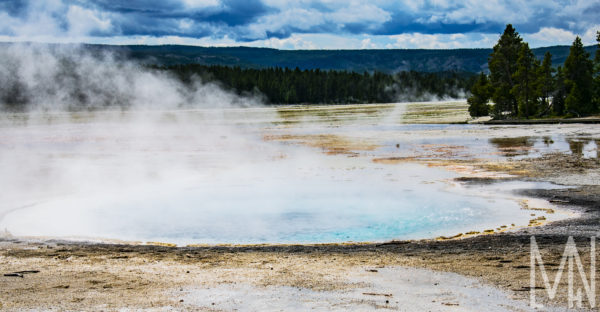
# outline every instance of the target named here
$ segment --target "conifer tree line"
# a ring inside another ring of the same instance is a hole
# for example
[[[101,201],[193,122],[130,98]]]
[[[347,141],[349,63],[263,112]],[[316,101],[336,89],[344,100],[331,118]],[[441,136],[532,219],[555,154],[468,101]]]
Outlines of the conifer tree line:
[[[594,59],[585,51],[581,38],[576,37],[570,49],[570,53],[563,66],[553,67],[551,60],[552,55],[548,51],[541,62],[536,59],[528,45],[519,35],[512,25],[508,24],[488,59],[489,75],[481,71],[471,89],[471,95],[468,99],[470,115],[474,117],[491,115],[495,119],[524,118],[538,118],[550,116],[584,117],[600,112],[600,31],[596,33],[599,47],[596,51]]]
[[[263,68],[259,69],[235,67],[217,65],[209,66],[197,64],[184,64],[153,68],[170,72],[186,84],[191,84],[198,78],[204,82],[214,82],[229,90],[240,94],[259,93],[266,98],[267,103],[276,104],[336,104],[359,103],[383,103],[400,101],[412,101],[462,97],[471,87],[476,77],[474,73],[445,72],[427,73],[412,71],[406,71],[391,75],[377,71],[360,73],[349,71],[323,70],[315,69],[306,70],[283,68]]]
[[[245,68],[217,65],[184,64],[169,66],[146,65],[145,70],[163,74],[180,81],[191,90],[197,87],[197,82],[214,83],[229,91],[242,95],[260,94],[268,104],[336,104],[359,103],[387,103],[401,101],[425,101],[433,99],[462,98],[471,87],[476,77],[475,73],[449,71],[445,72],[427,73],[412,71],[400,72],[392,75],[380,72],[365,72],[361,74],[350,71],[322,70],[316,69],[306,70],[283,68]],[[71,110],[87,110],[113,106],[129,107],[131,99],[127,94],[122,94],[106,86],[103,82],[87,79],[81,69],[69,59],[62,59],[57,70],[48,74],[54,85],[49,87],[36,82],[28,83],[22,75],[11,73],[7,75],[0,69],[0,110],[19,111],[25,110],[41,98],[38,94],[46,92],[47,96],[64,99]],[[108,70],[105,79],[114,79],[115,72]],[[132,72],[125,72],[122,77],[127,77]],[[186,103],[192,107],[195,103]]]

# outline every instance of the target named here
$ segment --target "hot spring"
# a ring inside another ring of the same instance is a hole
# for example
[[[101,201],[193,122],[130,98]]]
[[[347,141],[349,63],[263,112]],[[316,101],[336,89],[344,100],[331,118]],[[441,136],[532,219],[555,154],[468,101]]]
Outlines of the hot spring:
[[[382,158],[432,157],[451,149],[450,158],[504,157],[490,139],[502,133],[481,125],[433,125],[403,124],[394,105],[330,107],[319,110],[298,107],[293,109],[257,108],[122,112],[4,114],[0,126],[0,186],[3,192],[0,207],[0,228],[16,236],[175,243],[180,245],[201,244],[305,243],[356,242],[427,238],[496,228],[527,226],[532,211],[522,209],[522,199],[510,191],[519,188],[558,187],[553,185],[519,182],[479,186],[466,186],[455,182],[456,172],[412,162],[388,163],[375,161]],[[561,133],[550,133],[557,145],[563,147]],[[540,145],[536,151],[531,143],[532,155],[553,149]],[[563,218],[559,212],[547,218]],[[597,148],[594,141],[585,150]]]

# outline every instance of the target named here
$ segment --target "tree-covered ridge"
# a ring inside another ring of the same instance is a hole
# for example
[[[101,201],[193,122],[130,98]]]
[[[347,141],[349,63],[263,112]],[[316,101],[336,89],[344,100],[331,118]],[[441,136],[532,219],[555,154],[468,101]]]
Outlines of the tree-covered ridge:
[[[472,96],[467,100],[470,106],[469,110],[472,116],[484,116],[490,114],[496,119],[519,118],[537,118],[547,116],[586,116],[600,112],[600,49],[596,49],[594,61],[590,58],[590,54],[582,44],[581,39],[577,37],[570,48],[563,66],[559,66],[555,69],[552,65],[552,55],[547,51],[541,63],[510,23],[495,46],[488,60],[489,74],[481,73],[471,90]],[[600,32],[598,32],[598,44],[600,48]]]
[[[108,45],[83,45],[86,49],[99,52],[109,51],[119,53],[125,58],[136,60],[145,64],[162,66],[181,65],[189,64],[235,66],[258,69],[275,67],[290,68],[330,70],[362,72],[366,71],[371,72],[378,71],[391,74],[401,71],[436,72],[448,71],[469,72],[477,73],[481,71],[487,71],[487,61],[492,49],[394,49],[372,50],[280,50],[268,48],[233,47],[208,47],[173,45],[159,45],[155,46],[141,45],[114,46]],[[532,49],[536,58],[541,59],[546,52],[551,52],[553,66],[563,65],[569,53],[569,46],[551,46]],[[594,54],[596,46],[585,47],[587,52]],[[0,44],[0,48],[4,45],[11,45],[8,43]]]
[[[198,77],[204,82],[215,82],[230,90],[242,95],[256,93],[263,95],[267,103],[278,104],[289,104],[304,103],[308,104],[361,103],[382,103],[402,101],[412,101],[463,97],[466,90],[469,90],[474,80],[474,75],[470,73],[444,72],[432,73],[424,73],[412,71],[398,73],[393,75],[380,72],[370,73],[366,72],[360,73],[344,71],[302,70],[276,67],[276,68],[257,69],[223,66],[207,66],[194,64],[160,67],[156,69],[170,72],[186,84],[192,84]]]
[[[239,66],[243,68],[266,68],[273,67],[309,69],[352,71],[361,73],[365,71],[371,72],[376,71],[387,73],[395,73],[401,71],[438,72],[445,71],[463,71],[476,73],[487,69],[487,58],[493,49],[396,49],[374,50],[282,50],[263,48],[225,47],[195,47],[169,45],[165,46],[128,46],[117,47],[130,57],[149,63],[166,66],[181,64],[191,64]],[[541,59],[546,52],[551,52],[553,64],[562,65],[569,53],[569,46],[553,46],[532,49],[537,58]],[[594,46],[586,47],[586,51],[593,53]]]

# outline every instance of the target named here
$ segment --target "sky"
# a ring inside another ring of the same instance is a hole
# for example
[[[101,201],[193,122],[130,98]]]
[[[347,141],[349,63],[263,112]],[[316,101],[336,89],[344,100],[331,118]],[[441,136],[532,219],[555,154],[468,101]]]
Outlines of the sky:
[[[205,46],[245,46],[284,49],[412,49],[491,48],[498,39],[506,24],[511,23],[531,47],[555,45],[570,45],[578,34],[586,45],[595,43],[596,31],[600,30],[600,0],[466,0],[462,1],[448,0],[373,0],[369,1],[307,0],[286,1],[270,0],[64,0],[0,0],[0,41],[64,42],[115,44],[179,44]]]

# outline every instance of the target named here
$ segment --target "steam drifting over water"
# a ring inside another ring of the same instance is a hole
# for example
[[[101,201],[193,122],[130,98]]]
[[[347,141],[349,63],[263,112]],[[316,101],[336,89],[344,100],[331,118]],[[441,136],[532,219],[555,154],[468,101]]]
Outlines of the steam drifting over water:
[[[369,154],[385,153],[385,149],[362,153],[357,157],[324,154],[321,148],[264,140],[264,136],[316,133],[327,136],[336,131],[377,131],[369,125],[350,124],[339,128],[311,121],[294,125],[282,123],[274,109],[266,108],[188,110],[27,114],[39,118],[22,121],[23,114],[13,114],[3,120],[0,138],[0,162],[2,195],[0,227],[16,235],[120,239],[132,241],[162,241],[182,244],[197,243],[261,243],[375,241],[402,238],[422,238],[490,228],[504,224],[527,222],[529,212],[522,209],[508,192],[460,188],[446,182],[456,175],[443,170],[416,165],[387,165],[370,162]],[[416,125],[413,130],[417,133],[423,128]]]
[[[198,81],[189,87],[166,75],[120,59],[118,54],[97,54],[74,47],[52,47],[36,45],[9,46],[0,53],[0,76],[4,107],[10,109],[19,104],[25,104],[26,112],[2,113],[0,119],[0,227],[16,235],[75,237],[149,241],[157,240],[180,243],[254,243],[359,241],[430,237],[526,221],[528,215],[509,194],[498,192],[493,196],[484,191],[460,189],[445,181],[455,176],[445,171],[417,165],[390,166],[371,162],[372,157],[387,153],[396,143],[379,148],[380,140],[367,148],[362,147],[364,139],[395,137],[380,131],[396,125],[403,108],[397,107],[378,113],[351,114],[340,108],[330,115],[315,113],[303,120],[303,110],[282,112],[275,108],[261,107],[259,99],[238,97],[222,90],[215,85]],[[324,154],[336,140],[350,140],[357,150],[335,155]],[[328,139],[326,145],[265,139],[288,136]],[[344,139],[343,135],[357,133],[359,138]]]

